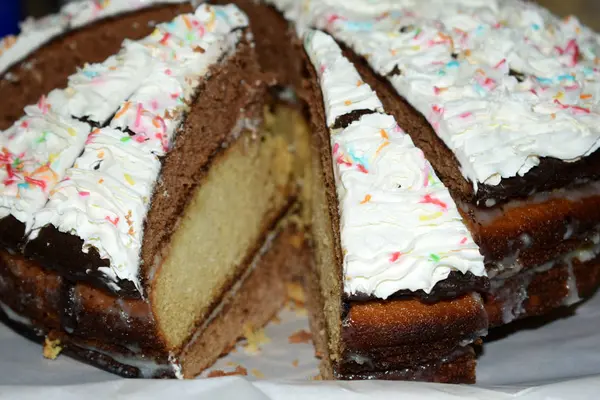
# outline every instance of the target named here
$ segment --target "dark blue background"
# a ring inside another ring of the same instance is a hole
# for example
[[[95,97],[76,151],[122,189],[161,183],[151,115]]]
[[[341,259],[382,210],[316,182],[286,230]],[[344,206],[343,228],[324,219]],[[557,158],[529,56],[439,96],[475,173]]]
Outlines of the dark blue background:
[[[0,38],[9,34],[14,34],[18,33],[18,23],[20,19],[20,2],[17,0],[0,0]]]

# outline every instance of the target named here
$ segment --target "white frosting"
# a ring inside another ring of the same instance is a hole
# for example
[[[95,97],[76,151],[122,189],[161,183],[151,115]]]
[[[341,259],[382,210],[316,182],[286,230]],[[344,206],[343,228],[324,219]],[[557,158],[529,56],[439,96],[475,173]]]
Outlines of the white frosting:
[[[124,100],[131,95],[150,72],[150,68],[152,61],[148,52],[141,49],[128,48],[127,51],[123,51],[101,63],[86,65],[75,74],[69,77],[69,83],[66,89],[57,89],[50,92],[48,96],[48,101],[54,110],[58,110],[65,115],[81,118],[87,117],[91,121],[104,124]]]
[[[286,0],[270,0],[303,30],[307,26],[316,26],[329,32],[364,57],[375,71],[386,77],[396,66],[401,73],[388,77],[397,91],[428,119],[436,132],[457,157],[464,177],[472,182],[476,191],[479,183],[497,185],[502,178],[522,176],[539,164],[540,157],[554,157],[571,163],[590,154],[600,146],[600,71],[597,67],[600,50],[600,37],[573,18],[560,20],[533,3],[514,0],[442,0],[352,1],[328,0],[293,2]],[[526,75],[523,83],[510,74],[510,69]]]
[[[347,294],[363,293],[385,298],[400,290],[422,290],[429,293],[436,283],[447,278],[451,271],[470,272],[478,276],[485,276],[483,258],[464,224],[448,191],[436,175],[421,151],[415,147],[410,137],[400,129],[393,117],[381,112],[364,115],[344,129],[330,131],[337,193],[339,201],[341,244],[344,256],[343,265],[345,278],[344,289]],[[325,111],[328,121],[352,110],[340,111],[339,104],[347,104],[345,100],[359,98],[361,103],[381,106],[376,95],[367,84],[355,85],[360,77],[348,60],[344,59],[338,46],[330,36],[320,31],[310,31],[305,37],[305,48],[318,74],[325,102]],[[347,97],[351,86],[361,95]]]
[[[160,171],[160,160],[144,148],[144,144],[131,139],[127,133],[109,128],[93,131],[83,153],[54,190],[46,206],[35,215],[34,230],[52,224],[60,231],[74,234],[83,239],[85,252],[90,245],[98,249],[101,258],[110,259],[110,271],[103,271],[109,274],[115,273],[119,278],[137,282],[137,270],[130,266],[138,266],[143,232],[143,224],[156,178]]]
[[[37,105],[25,107],[25,116],[4,132],[0,132],[0,146],[2,150],[0,154],[0,218],[12,215],[21,222],[30,225],[33,213],[44,206],[52,189],[64,176],[66,169],[70,167],[81,152],[90,129],[88,125],[67,117],[62,117],[50,110],[43,97]]]
[[[143,226],[160,169],[159,157],[166,153],[187,108],[186,101],[191,100],[208,68],[234,50],[241,36],[237,29],[248,25],[247,19],[236,6],[200,6],[195,13],[177,17],[174,21],[159,25],[153,34],[138,42],[126,41],[120,54],[98,65],[86,67],[70,80],[70,84],[83,82],[74,91],[84,102],[73,100],[62,108],[71,114],[77,109],[80,116],[93,116],[99,121],[116,112],[110,127],[96,130],[90,134],[84,152],[53,192],[46,206],[35,214],[30,239],[34,239],[42,228],[51,224],[60,231],[73,234],[84,240],[83,251],[87,251],[92,246],[98,250],[100,257],[110,260],[110,267],[100,269],[115,289],[117,280],[130,280],[142,292],[139,276],[140,254],[143,238]],[[101,71],[89,78],[84,75],[88,71]],[[100,79],[97,83],[88,80]],[[136,65],[139,69],[136,77]]]
[[[9,67],[22,60],[45,43],[62,34],[103,18],[160,4],[171,3],[181,3],[190,2],[188,0],[85,0],[66,4],[58,13],[38,19],[29,18],[21,24],[21,33],[17,36],[10,36],[0,40],[0,75],[4,73]]]

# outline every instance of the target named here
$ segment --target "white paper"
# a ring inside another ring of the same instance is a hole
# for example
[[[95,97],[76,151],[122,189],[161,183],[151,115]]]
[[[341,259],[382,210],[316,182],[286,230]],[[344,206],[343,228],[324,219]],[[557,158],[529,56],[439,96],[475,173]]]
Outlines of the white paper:
[[[125,380],[63,356],[53,361],[42,359],[41,346],[22,338],[0,324],[0,398],[60,400],[81,399],[160,399],[169,398],[178,400],[197,399],[299,399],[312,398],[338,400],[399,398],[404,399],[540,399],[600,399],[600,294],[590,300],[568,312],[559,313],[560,317],[541,325],[530,322],[518,324],[522,329],[500,338],[498,333],[494,333],[494,340],[488,341],[478,361],[477,385],[449,385],[403,382],[366,381],[360,382],[325,382],[312,379],[318,374],[313,345],[304,343],[290,344],[288,337],[301,329],[308,330],[307,318],[301,310],[282,310],[279,323],[272,323],[264,330],[271,341],[261,346],[260,354],[248,355],[243,342],[230,354],[216,363],[205,375],[214,370],[232,371],[239,364],[249,372],[247,377],[236,376],[188,381]],[[504,334],[511,330],[510,326],[501,329]],[[265,375],[265,379],[259,379],[255,376]]]

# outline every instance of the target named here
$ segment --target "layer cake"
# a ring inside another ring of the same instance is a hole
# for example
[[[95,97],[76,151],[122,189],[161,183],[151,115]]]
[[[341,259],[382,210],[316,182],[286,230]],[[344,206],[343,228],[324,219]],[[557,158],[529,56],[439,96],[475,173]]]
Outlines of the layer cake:
[[[592,293],[598,285],[599,245],[598,138],[596,119],[598,36],[574,19],[560,20],[535,4],[516,1],[313,1],[236,1],[216,6],[112,1],[107,3],[82,2],[36,23],[27,23],[21,36],[3,41],[7,49],[0,56],[0,92],[13,99],[0,113],[5,144],[0,234],[3,249],[0,294],[3,313],[16,327],[29,330],[86,361],[128,377],[196,376],[241,335],[243,325],[262,326],[283,302],[283,284],[295,276],[304,276],[315,346],[322,356],[321,376],[331,379],[403,379],[448,382],[475,382],[475,356],[472,347],[492,327],[573,303]]]

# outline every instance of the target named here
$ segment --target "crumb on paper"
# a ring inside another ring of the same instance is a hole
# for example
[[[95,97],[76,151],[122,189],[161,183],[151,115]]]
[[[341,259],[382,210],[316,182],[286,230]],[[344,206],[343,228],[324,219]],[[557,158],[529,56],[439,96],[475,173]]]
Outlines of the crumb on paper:
[[[303,329],[302,329],[295,332],[291,335],[288,338],[288,342],[292,344],[305,343],[309,343],[312,339],[312,337],[311,333]]]
[[[245,368],[240,365],[239,365],[232,371],[228,372],[221,370],[214,370],[209,372],[207,376],[209,378],[228,376],[233,376],[238,375],[247,376],[248,373],[246,368]]]
[[[256,369],[252,369],[251,372],[251,374],[255,376],[256,378],[261,379],[265,378],[265,376],[260,370]]]
[[[322,359],[323,357],[323,353],[317,350],[315,350],[315,357],[319,359]]]
[[[301,284],[297,283],[286,283],[287,291],[287,295],[289,300],[293,302],[297,305],[303,305],[305,302],[305,295],[304,290]]]
[[[298,359],[294,359],[292,362],[292,364],[294,367],[298,367],[299,363],[299,360]]]
[[[237,362],[228,361],[226,364],[226,366],[231,367],[236,367],[240,365],[241,364],[235,363]]]
[[[322,378],[320,374],[318,374],[316,375],[311,377],[310,380],[314,380],[318,381],[322,380]]]
[[[277,315],[276,315],[270,320],[270,324],[271,323],[278,325],[281,323],[281,318]]]
[[[53,360],[57,358],[61,352],[63,348],[59,339],[52,340],[46,337],[43,347],[43,355],[45,358]]]
[[[261,347],[263,345],[270,342],[271,340],[266,334],[263,328],[254,329],[249,325],[245,325],[243,331],[246,342],[243,346],[246,354],[254,355],[260,353]]]

